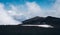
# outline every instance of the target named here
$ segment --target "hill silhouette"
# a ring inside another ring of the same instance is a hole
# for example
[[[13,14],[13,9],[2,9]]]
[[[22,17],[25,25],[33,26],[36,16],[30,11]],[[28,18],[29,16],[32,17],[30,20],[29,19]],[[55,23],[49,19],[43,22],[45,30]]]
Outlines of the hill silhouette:
[[[49,16],[47,17],[35,17],[21,22],[24,24],[14,25],[0,25],[0,35],[60,35],[60,18],[58,18]],[[37,27],[33,27],[35,26],[30,27],[26,26],[28,27],[22,26],[20,25],[25,25],[26,24],[48,24],[54,26],[54,28],[47,28]]]

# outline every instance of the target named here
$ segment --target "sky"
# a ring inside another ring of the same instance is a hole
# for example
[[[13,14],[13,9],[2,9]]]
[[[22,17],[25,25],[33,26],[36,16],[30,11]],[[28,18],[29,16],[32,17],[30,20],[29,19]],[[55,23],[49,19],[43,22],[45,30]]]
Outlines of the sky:
[[[0,0],[0,25],[13,25],[22,24],[21,20],[22,21],[38,16],[43,17],[51,16],[60,18],[60,0]]]

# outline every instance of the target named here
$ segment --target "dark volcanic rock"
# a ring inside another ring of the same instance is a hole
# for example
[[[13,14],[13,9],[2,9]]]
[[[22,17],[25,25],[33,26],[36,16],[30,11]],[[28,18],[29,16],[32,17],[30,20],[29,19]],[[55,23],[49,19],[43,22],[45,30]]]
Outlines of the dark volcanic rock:
[[[58,28],[60,28],[60,18],[52,17],[51,16],[45,17],[37,17],[39,16],[32,18],[24,21],[21,23],[26,24],[46,24],[54,26]]]
[[[39,24],[45,19],[42,17],[37,17],[39,16],[32,18],[24,21],[21,23],[26,24]]]
[[[7,25],[9,26],[0,26],[0,35],[60,35],[60,29],[58,28],[45,28],[33,27],[24,27],[16,25],[9,25],[11,26]]]
[[[0,25],[0,35],[60,35],[60,18],[50,17],[51,16],[45,18],[41,17],[37,17],[30,19],[29,19],[25,21],[23,21],[23,24],[42,24],[46,23],[47,24],[52,25],[57,28],[47,28],[35,27],[27,27],[29,26],[25,27],[20,25]]]

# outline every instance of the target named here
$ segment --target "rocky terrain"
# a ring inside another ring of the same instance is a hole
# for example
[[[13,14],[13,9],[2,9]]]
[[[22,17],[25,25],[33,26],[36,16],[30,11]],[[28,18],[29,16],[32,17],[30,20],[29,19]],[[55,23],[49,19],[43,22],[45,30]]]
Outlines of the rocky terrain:
[[[45,17],[35,17],[21,22],[24,24],[16,25],[0,25],[0,35],[60,35],[60,18],[58,18],[49,16],[47,17],[43,18]],[[36,24],[35,25],[39,24],[37,25],[41,24],[39,25],[44,24],[48,24],[53,26],[55,28],[46,28],[33,26],[22,26],[20,25],[25,25],[26,24],[34,24],[32,25]]]

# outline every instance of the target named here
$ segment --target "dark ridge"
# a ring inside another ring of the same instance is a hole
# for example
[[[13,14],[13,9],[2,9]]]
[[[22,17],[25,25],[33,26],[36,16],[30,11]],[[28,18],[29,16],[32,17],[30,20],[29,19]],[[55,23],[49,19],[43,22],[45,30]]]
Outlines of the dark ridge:
[[[42,17],[36,16],[36,17],[23,21],[21,22],[24,24],[37,24],[37,21],[39,25],[41,21],[42,22],[44,19],[44,17]]]
[[[37,16],[37,17],[32,18],[21,22],[24,24],[43,24],[43,22],[44,22],[48,24],[52,23],[53,24],[60,24],[60,18],[52,17],[51,16],[45,17],[41,17]],[[47,22],[48,22],[49,23],[47,23]]]
[[[0,25],[0,35],[60,35],[60,24],[59,26],[60,20],[59,22],[60,18],[50,17],[51,16],[47,17],[43,18],[45,17],[35,17],[22,22],[24,24],[22,25],[27,24],[44,24],[44,22],[47,24],[52,25],[57,28],[48,28],[36,27],[30,27],[26,26],[28,27],[22,26],[21,25],[23,24],[19,25],[21,24],[17,25]]]
[[[45,18],[45,22],[48,24],[51,24],[60,25],[60,18],[58,18],[49,16]]]
[[[60,29],[59,25],[60,27],[60,18],[53,17],[49,16],[45,17],[37,17],[39,16],[32,18],[21,22],[24,24],[47,24],[57,27],[59,27]]]

